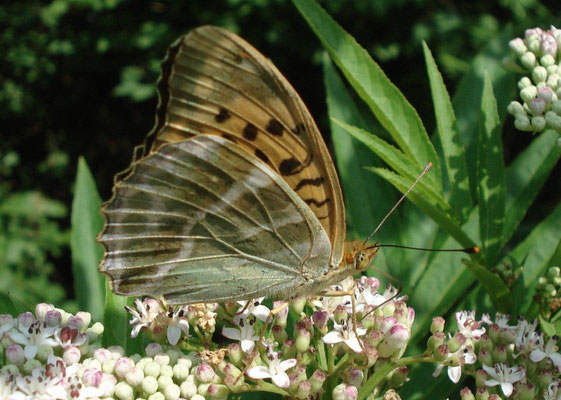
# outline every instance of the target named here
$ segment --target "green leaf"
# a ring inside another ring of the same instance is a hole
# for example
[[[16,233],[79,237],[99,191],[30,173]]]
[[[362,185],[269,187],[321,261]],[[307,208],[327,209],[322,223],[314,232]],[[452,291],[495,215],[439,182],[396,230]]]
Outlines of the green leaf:
[[[501,312],[505,313],[509,311],[512,299],[512,295],[509,289],[502,279],[496,274],[491,272],[486,268],[480,264],[472,260],[464,260],[464,263],[470,270],[484,288],[491,298],[494,304],[498,309]]]
[[[448,183],[451,193],[449,202],[459,218],[463,222],[467,217],[473,205],[468,180],[465,156],[465,150],[456,125],[456,120],[452,106],[451,101],[438,68],[428,46],[423,41],[423,46],[427,68],[429,78],[437,125],[437,130],[440,140],[444,157],[444,166],[446,169],[449,182]]]
[[[376,136],[356,127],[349,125],[335,119],[334,122],[349,132],[354,137],[363,143],[381,158],[400,175],[408,179],[410,184],[414,182],[422,171],[416,165],[411,162],[405,154],[398,149]],[[417,184],[418,189],[429,198],[434,204],[438,204],[444,210],[449,210],[450,206],[440,194],[430,186],[430,182],[425,182],[422,180]]]
[[[393,193],[391,185],[362,167],[366,165],[380,166],[380,162],[377,157],[355,138],[347,133],[335,120],[339,120],[363,128],[366,124],[339,76],[329,58],[325,57],[324,64],[324,73],[328,110],[330,118],[331,138],[333,144],[335,159],[344,193],[347,213],[347,222],[355,237],[364,238],[368,236],[397,200]],[[400,225],[397,217],[388,221],[380,236],[381,240],[393,243],[402,243],[399,239]]]
[[[105,287],[106,295],[104,319],[103,323],[105,328],[102,339],[102,346],[107,347],[113,345],[120,345],[125,349],[127,354],[141,353],[142,347],[142,342],[141,335],[133,339],[130,336],[132,330],[129,322],[130,318],[130,314],[126,311],[125,306],[132,306],[134,302],[134,298],[117,295],[112,292],[107,279]]]
[[[450,218],[448,214],[432,203],[428,199],[425,192],[420,192],[415,189],[409,193],[407,198],[413,202],[418,207],[432,218],[438,225],[448,233],[465,248],[474,247],[475,243],[460,227],[455,221]],[[366,168],[369,170],[381,176],[395,186],[400,192],[405,193],[410,188],[410,182],[404,178],[388,170],[381,168]]]
[[[16,316],[24,312],[31,311],[11,296],[10,294],[5,294],[0,292],[0,314],[9,314],[13,316]]]
[[[381,69],[364,49],[346,32],[313,0],[292,0],[296,6],[329,53],[331,57],[358,94],[366,103],[382,125],[389,133],[403,151],[421,169],[431,161],[434,165],[434,173],[427,178],[440,192],[442,188],[442,176],[437,155],[419,116],[415,110],[402,94],[390,81]]]
[[[514,73],[508,71],[502,66],[501,61],[509,51],[508,43],[513,37],[512,29],[508,27],[488,43],[487,47],[476,56],[471,63],[470,68],[462,77],[452,101],[456,115],[456,123],[466,150],[465,154],[472,198],[477,198],[477,158],[478,127],[480,123],[480,108],[485,74],[491,77],[499,115],[503,122],[505,118],[507,106],[515,95],[516,89]]]
[[[531,143],[514,161],[507,169],[506,178],[507,186],[506,210],[503,239],[503,246],[511,238],[530,206],[537,196],[547,178],[561,157],[561,148],[558,144],[559,134],[555,131],[549,130],[544,132],[534,139]]]
[[[493,92],[492,84],[487,74],[485,80],[481,106],[482,121],[479,132],[478,161],[478,201],[480,209],[480,232],[482,243],[482,253],[489,266],[493,263],[501,250],[505,211],[505,172],[500,124],[496,102]]]
[[[559,203],[553,212],[549,216],[533,229],[530,233],[502,262],[507,263],[512,263],[511,259],[515,262],[520,264],[524,267],[514,289],[514,298],[515,304],[512,313],[524,313],[532,303],[532,299],[539,277],[543,275],[552,262],[553,258],[561,245],[561,203]]]
[[[72,228],[71,235],[71,245],[73,265],[75,291],[80,309],[90,312],[94,321],[101,321],[103,317],[104,291],[103,283],[104,279],[97,268],[103,254],[102,246],[96,242],[96,236],[101,230],[103,226],[103,219],[100,213],[101,201],[93,178],[84,159],[80,158],[78,164],[78,169],[76,178],[75,191],[72,207],[71,224]]]

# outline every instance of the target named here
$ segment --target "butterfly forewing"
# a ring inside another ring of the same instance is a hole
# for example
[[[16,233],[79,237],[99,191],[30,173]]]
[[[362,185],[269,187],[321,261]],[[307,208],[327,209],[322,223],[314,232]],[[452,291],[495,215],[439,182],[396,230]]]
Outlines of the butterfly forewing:
[[[158,86],[160,101],[157,113],[157,123],[150,134],[151,144],[145,151],[157,152],[163,144],[178,142],[197,135],[208,134],[223,137],[261,160],[276,172],[308,206],[325,229],[332,244],[331,264],[338,265],[342,256],[345,229],[344,210],[341,191],[332,160],[316,126],[299,96],[272,63],[246,42],[231,32],[216,27],[206,26],[192,31],[178,40],[170,49],[162,67],[162,74]]]
[[[282,297],[295,294],[307,287],[309,280],[326,274],[329,267],[330,244],[327,235],[310,209],[277,174],[243,149],[220,137],[208,135],[199,135],[185,141],[166,145],[135,163],[129,175],[116,185],[113,197],[102,209],[107,221],[105,229],[98,239],[107,250],[100,269],[111,277],[113,290],[121,294],[136,296],[142,295],[163,296],[172,304],[185,304],[195,302],[216,302],[265,296]]]

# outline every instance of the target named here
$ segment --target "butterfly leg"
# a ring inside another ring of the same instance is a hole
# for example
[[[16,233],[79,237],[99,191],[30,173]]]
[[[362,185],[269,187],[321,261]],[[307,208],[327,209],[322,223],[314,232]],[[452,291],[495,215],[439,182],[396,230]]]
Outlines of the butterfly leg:
[[[239,376],[234,380],[234,386],[240,378],[240,377],[244,376],[255,358],[259,352],[258,346],[263,343],[264,338],[267,327],[271,323],[274,316],[284,309],[289,306],[289,302],[283,302],[283,304],[278,307],[271,310],[264,323],[259,339],[258,343],[255,347],[252,352],[249,356],[245,361],[245,366],[243,370]]]

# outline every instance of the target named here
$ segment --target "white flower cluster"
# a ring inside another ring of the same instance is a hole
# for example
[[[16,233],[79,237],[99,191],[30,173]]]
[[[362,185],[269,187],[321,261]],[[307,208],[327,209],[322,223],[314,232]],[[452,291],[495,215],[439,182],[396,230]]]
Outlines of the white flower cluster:
[[[165,328],[168,342],[181,348],[214,348],[214,351],[203,351],[199,353],[229,390],[234,393],[261,390],[302,398],[317,397],[325,391],[323,385],[327,380],[331,386],[331,396],[335,399],[354,399],[378,361],[396,361],[402,356],[411,334],[414,312],[405,303],[403,298],[397,298],[397,291],[391,288],[384,293],[378,293],[379,281],[374,278],[363,277],[356,281],[350,278],[331,288],[330,295],[314,298],[294,300],[290,303],[273,302],[273,310],[263,304],[263,298],[222,304],[197,304],[173,309],[167,308],[163,302],[150,299],[136,302],[136,309],[129,309],[133,316],[133,335],[143,329],[149,331],[153,338],[163,337]],[[390,387],[397,387],[405,382],[408,368],[396,368]],[[219,332],[233,343],[216,347],[211,340],[217,340],[206,331],[214,332],[215,324]],[[293,323],[288,323],[290,309]],[[170,336],[170,328],[177,332]],[[310,373],[309,365],[316,366]],[[212,316],[212,324],[207,324]]]
[[[488,315],[484,315],[481,321],[475,320],[475,312],[462,312],[455,314],[458,325],[458,331],[446,344],[440,328],[445,324],[443,318],[434,318],[431,330],[433,334],[429,340],[428,348],[432,350],[434,359],[440,363],[434,375],[438,375],[444,366],[448,366],[448,375],[454,383],[458,382],[462,372],[475,378],[477,398],[487,398],[491,395],[501,399],[500,394],[507,398],[511,396],[518,399],[532,399],[561,400],[561,355],[556,344],[558,337],[547,338],[543,333],[537,333],[537,321],[530,323],[523,319],[519,319],[517,325],[508,325],[509,317],[498,312],[494,322]],[[461,396],[462,400],[476,399],[469,388],[463,388]],[[482,327],[483,323],[488,326],[487,330]]]
[[[524,39],[518,38],[511,40],[509,44],[512,51],[522,67],[529,72],[529,76],[524,76],[518,83],[522,103],[513,100],[508,107],[508,112],[515,117],[515,126],[518,130],[538,133],[549,127],[561,133],[561,30],[552,26],[550,30],[545,31],[539,28],[530,29],[526,30]]]

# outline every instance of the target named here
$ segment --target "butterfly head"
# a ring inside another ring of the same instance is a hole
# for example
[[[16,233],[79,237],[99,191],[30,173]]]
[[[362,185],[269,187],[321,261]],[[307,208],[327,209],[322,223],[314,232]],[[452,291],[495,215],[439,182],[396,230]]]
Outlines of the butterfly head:
[[[378,250],[377,244],[369,244],[359,241],[355,241],[346,243],[344,260],[348,266],[352,266],[354,270],[358,271],[362,271],[366,270],[375,256]]]

